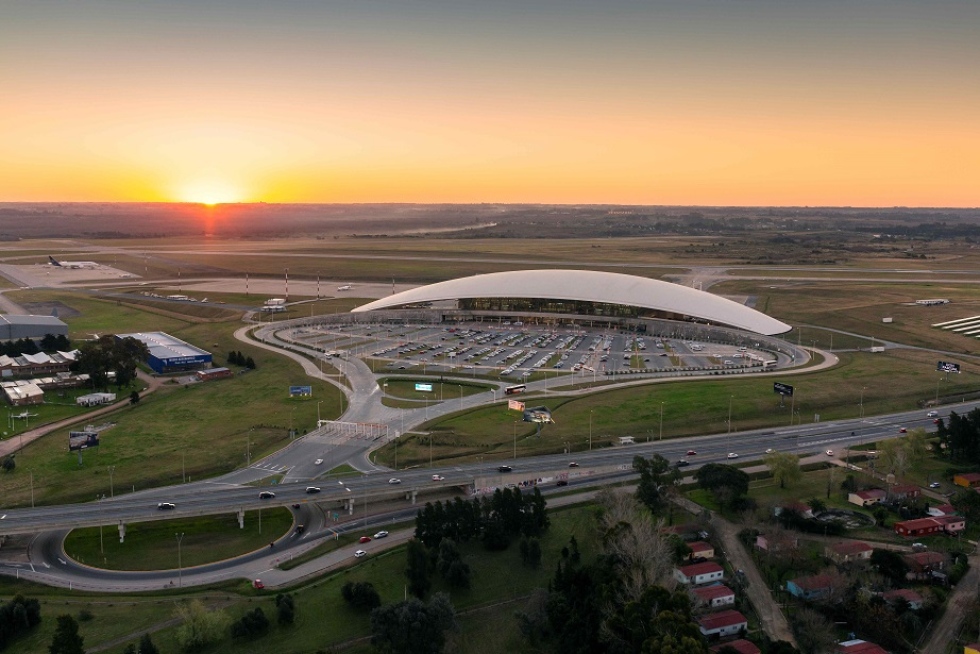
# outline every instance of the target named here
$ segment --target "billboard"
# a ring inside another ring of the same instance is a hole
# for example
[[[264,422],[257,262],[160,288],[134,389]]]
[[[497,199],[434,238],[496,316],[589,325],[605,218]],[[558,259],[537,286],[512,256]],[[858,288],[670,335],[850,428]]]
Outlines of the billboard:
[[[542,406],[525,409],[523,412],[523,422],[542,423],[554,423],[549,408]]]
[[[303,396],[312,396],[312,386],[289,386],[289,393],[290,397]]]
[[[508,410],[522,411],[523,412],[525,408],[525,403],[521,401],[515,400],[508,400]]]
[[[69,451],[78,451],[99,445],[99,435],[97,432],[77,431],[71,431],[69,434]]]
[[[792,397],[794,392],[794,387],[790,385],[782,383],[776,382],[773,385],[774,392],[779,394],[783,396],[788,396]]]
[[[960,373],[960,364],[949,362],[941,361],[937,361],[937,371],[948,373]]]
[[[424,392],[433,392],[433,385],[429,383],[415,383],[414,387],[415,391]]]

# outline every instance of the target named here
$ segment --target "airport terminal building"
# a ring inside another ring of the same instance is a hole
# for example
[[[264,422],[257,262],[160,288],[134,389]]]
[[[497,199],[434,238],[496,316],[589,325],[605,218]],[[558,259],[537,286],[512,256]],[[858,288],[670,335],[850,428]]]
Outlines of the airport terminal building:
[[[355,314],[382,310],[419,309],[442,314],[442,320],[529,320],[548,323],[586,321],[591,324],[646,331],[652,321],[684,325],[721,327],[770,337],[790,331],[791,326],[744,305],[714,294],[663,281],[616,273],[582,270],[526,270],[485,274],[451,280],[417,288],[389,296],[354,309]]]
[[[119,339],[130,337],[142,342],[147,346],[149,353],[146,363],[158,374],[165,374],[199,370],[210,368],[212,364],[212,354],[163,332],[148,332],[144,333],[118,334]]]

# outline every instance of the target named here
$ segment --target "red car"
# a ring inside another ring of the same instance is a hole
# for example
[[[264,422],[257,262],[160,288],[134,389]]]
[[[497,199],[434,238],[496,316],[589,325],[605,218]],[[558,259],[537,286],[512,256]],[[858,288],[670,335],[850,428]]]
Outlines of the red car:
[[[371,537],[367,536],[363,536],[359,539],[358,543],[367,543],[371,541]]]
[[[903,427],[899,429],[899,433],[907,433],[907,429],[904,427]]]
[[[694,450],[688,450],[687,452],[687,456],[693,456],[697,454],[698,453]]]

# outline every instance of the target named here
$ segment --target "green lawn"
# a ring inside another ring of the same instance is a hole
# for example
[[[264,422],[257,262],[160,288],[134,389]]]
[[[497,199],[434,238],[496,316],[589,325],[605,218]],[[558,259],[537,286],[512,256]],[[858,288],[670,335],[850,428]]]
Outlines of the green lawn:
[[[80,563],[112,570],[170,570],[178,568],[176,534],[184,534],[180,543],[181,565],[185,568],[227,559],[260,549],[290,531],[293,521],[292,513],[286,508],[272,508],[261,511],[257,510],[246,512],[243,529],[239,527],[236,514],[167,520],[144,523],[128,524],[124,543],[119,542],[117,529],[113,526],[78,529],[71,532],[65,542],[65,553]]]
[[[397,548],[386,553],[361,560],[346,569],[293,591],[297,608],[296,623],[290,627],[272,626],[268,635],[247,643],[237,643],[228,638],[208,652],[219,654],[239,654],[274,651],[278,654],[307,654],[332,645],[368,635],[369,623],[367,615],[349,610],[340,596],[340,587],[348,581],[371,581],[386,603],[402,600],[405,591],[404,548]],[[488,553],[477,542],[462,546],[464,558],[473,570],[473,588],[468,591],[452,591],[453,602],[459,611],[490,605],[526,595],[534,588],[545,587],[552,576],[562,548],[575,535],[585,560],[591,558],[599,546],[594,520],[595,507],[577,507],[550,513],[552,526],[542,540],[542,565],[535,571],[522,565],[516,541],[504,552]],[[174,599],[168,595],[158,599],[114,597],[107,607],[104,598],[82,598],[71,609],[72,614],[86,607],[97,617],[92,622],[82,623],[80,631],[87,647],[95,647],[107,639],[102,632],[88,627],[112,619],[120,626],[110,637],[147,628],[172,616]],[[512,614],[523,606],[520,602],[513,602],[461,615],[461,652],[504,654],[515,651],[520,642]],[[245,589],[241,595],[220,592],[198,593],[214,604],[226,605],[229,615],[235,618],[259,605],[275,623],[274,592],[256,594]],[[62,590],[48,596],[42,608],[43,631],[8,648],[10,654],[27,654],[43,650],[53,633],[53,618],[72,595]],[[163,652],[178,652],[173,638],[174,628],[153,633],[153,640]],[[448,590],[436,574],[434,591]],[[112,654],[121,654],[125,644],[106,650]]]

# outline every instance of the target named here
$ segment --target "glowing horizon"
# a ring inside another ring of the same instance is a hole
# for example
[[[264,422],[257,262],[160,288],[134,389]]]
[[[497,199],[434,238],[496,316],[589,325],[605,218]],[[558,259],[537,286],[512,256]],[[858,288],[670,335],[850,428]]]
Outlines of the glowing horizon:
[[[225,203],[355,202],[968,207],[980,206],[980,128],[973,113],[980,104],[980,87],[971,83],[980,54],[980,2],[885,0],[848,1],[758,0],[724,3],[703,0],[611,0],[607,3],[502,0],[487,7],[436,0],[314,3],[214,0],[211,4],[75,2],[12,5],[0,26],[0,62],[5,98],[0,125],[0,201],[107,201]]]

